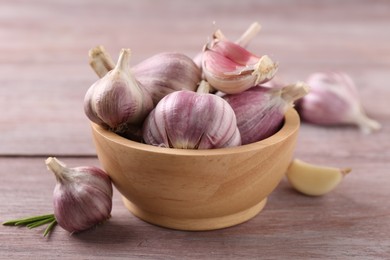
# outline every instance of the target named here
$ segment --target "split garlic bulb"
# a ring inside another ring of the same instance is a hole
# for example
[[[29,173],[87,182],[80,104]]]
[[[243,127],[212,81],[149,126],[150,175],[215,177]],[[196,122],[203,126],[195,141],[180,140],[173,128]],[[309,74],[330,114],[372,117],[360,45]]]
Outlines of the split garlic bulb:
[[[164,147],[184,149],[209,149],[236,146],[241,144],[240,134],[236,122],[236,118],[234,112],[228,103],[220,97],[212,94],[187,91],[183,90],[174,92],[164,97],[150,114],[145,121],[143,131],[143,137],[146,143],[157,146]],[[202,83],[203,85],[208,83]]]
[[[280,89],[276,89],[260,86],[253,87],[241,93],[224,95],[223,98],[230,104],[234,111],[237,119],[237,124],[241,135],[242,145],[259,141],[268,137],[276,133],[281,127],[284,121],[284,116],[287,110],[294,106],[294,102],[305,95],[309,92],[309,88],[304,82],[299,82],[295,84],[288,85]]]
[[[90,120],[95,123],[108,128],[113,131],[120,134],[126,132],[129,128],[129,124],[142,125],[144,119],[153,108],[153,103],[149,94],[135,78],[131,72],[129,66],[129,61],[131,53],[129,49],[122,49],[117,63],[114,69],[108,72],[105,76],[100,79],[89,88],[85,96],[84,103],[84,109],[85,113]]]
[[[57,182],[53,194],[54,215],[56,220],[60,226],[71,233],[86,230],[106,220],[110,217],[112,206],[112,199],[113,193],[111,181],[108,175],[100,169],[95,167],[84,167],[68,168],[62,162],[55,158],[49,157],[46,161],[47,168],[55,174]]]
[[[298,107],[298,111],[302,119],[308,122],[320,125],[334,125],[351,124],[356,125],[365,133],[370,133],[381,128],[380,124],[376,121],[369,118],[365,113],[360,101],[357,89],[352,79],[347,74],[338,72],[332,72],[330,73],[315,73],[310,76],[307,81],[311,88],[311,92],[301,100]]]
[[[213,41],[206,46],[202,56],[202,70],[205,78],[213,88],[228,94],[233,94],[242,92],[251,87],[271,80],[274,76],[277,70],[278,66],[266,55],[258,57],[246,50],[246,49],[235,43],[225,40],[214,39]]]

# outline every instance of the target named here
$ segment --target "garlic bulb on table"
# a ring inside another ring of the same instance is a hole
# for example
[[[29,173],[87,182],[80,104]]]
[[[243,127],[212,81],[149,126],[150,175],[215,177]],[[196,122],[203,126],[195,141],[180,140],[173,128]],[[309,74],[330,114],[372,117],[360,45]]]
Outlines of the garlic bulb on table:
[[[266,55],[258,57],[239,45],[235,43],[225,40],[215,39],[205,47],[202,58],[202,70],[205,78],[213,88],[228,94],[233,94],[242,92],[251,87],[268,81],[272,79],[277,71],[278,65],[274,62]]]
[[[150,114],[145,121],[143,129],[143,137],[146,143],[157,146],[164,147],[186,149],[209,149],[236,146],[241,144],[240,134],[236,122],[236,118],[234,112],[228,103],[221,98],[215,95],[207,93],[207,83],[203,82],[199,88],[203,93],[187,91],[176,91],[164,97]]]
[[[242,145],[259,141],[268,137],[276,133],[282,125],[286,111],[294,106],[294,102],[308,93],[309,88],[304,82],[299,82],[295,84],[288,85],[280,89],[276,89],[260,86],[253,87],[241,93],[224,95],[223,97],[232,107],[236,115],[237,123],[241,135]]]
[[[45,162],[47,166],[55,175],[57,182],[53,194],[53,198],[54,214],[48,214],[11,220],[2,223],[3,225],[16,226],[25,226],[31,229],[48,224],[42,236],[48,236],[57,224],[69,232],[74,233],[86,230],[107,220],[110,216],[112,205],[112,199],[113,193],[111,180],[107,174],[102,170],[96,167],[90,166],[86,166],[71,168],[66,167],[64,163],[53,157],[48,157]]]
[[[175,91],[182,90],[186,90],[195,91],[201,79],[201,72],[193,60],[184,54],[172,52],[163,52],[155,55],[141,62],[132,68],[132,71],[135,77],[149,93],[155,105],[166,95]]]
[[[86,230],[106,220],[110,217],[112,206],[112,199],[113,193],[111,181],[108,175],[103,171],[95,167],[85,167],[67,168],[62,162],[55,158],[49,157],[46,161],[47,166],[55,175],[57,182],[53,194],[54,215],[56,220],[60,226],[71,233]]]
[[[124,133],[133,125],[142,125],[144,119],[153,108],[153,103],[149,94],[134,77],[129,68],[130,49],[122,49],[117,63],[114,69],[107,73],[104,77],[100,79],[89,88],[85,96],[84,103],[84,109],[85,113],[90,120],[115,132],[120,134]]]
[[[337,72],[324,73],[320,72],[311,74],[307,81],[311,88],[311,92],[301,100],[297,108],[300,115],[303,120],[314,124],[323,125],[340,125],[347,124],[356,125],[365,133],[370,133],[381,128],[381,125],[376,121],[367,116],[361,104],[357,89],[351,77],[344,73]]]

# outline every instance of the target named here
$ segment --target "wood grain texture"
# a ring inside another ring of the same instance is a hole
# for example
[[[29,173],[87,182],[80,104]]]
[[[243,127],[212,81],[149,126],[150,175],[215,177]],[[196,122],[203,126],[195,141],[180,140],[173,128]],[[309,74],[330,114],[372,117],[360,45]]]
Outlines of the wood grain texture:
[[[28,230],[24,228],[0,227],[0,259],[275,259],[390,259],[390,177],[390,112],[388,100],[390,96],[389,79],[390,55],[390,3],[386,0],[326,1],[294,0],[267,1],[263,0],[227,1],[162,1],[88,0],[80,1],[58,0],[1,0],[0,6],[0,221],[52,211],[51,195],[55,180],[43,163],[46,155],[59,155],[70,166],[98,164],[91,136],[90,126],[82,110],[83,98],[87,89],[97,78],[88,65],[88,50],[99,44],[103,44],[115,60],[121,47],[130,47],[133,51],[133,65],[161,51],[180,51],[192,57],[196,55],[213,31],[219,27],[230,39],[236,39],[254,20],[262,23],[262,30],[249,46],[250,50],[260,54],[267,53],[280,64],[278,76],[287,81],[304,80],[310,73],[322,70],[341,70],[347,72],[355,81],[368,114],[384,126],[380,132],[368,136],[362,135],[355,127],[319,127],[307,124],[302,124],[295,153],[297,157],[313,163],[352,168],[352,172],[335,191],[320,198],[307,197],[294,192],[284,179],[271,195],[264,210],[252,220],[234,227],[210,232],[187,232],[170,230],[148,224],[131,215],[123,205],[119,193],[115,191],[112,218],[105,224],[78,235],[70,235],[58,227],[48,240],[41,237],[42,229]]]
[[[284,125],[276,134],[260,142],[241,146],[219,149],[198,150],[184,149],[170,149],[143,144],[128,140],[95,124],[92,125],[94,142],[99,160],[103,168],[111,178],[115,186],[124,197],[125,204],[130,211],[142,219],[161,226],[183,230],[210,230],[228,227],[245,222],[253,217],[263,209],[267,198],[276,187],[284,176],[293,156],[300,123],[298,113],[292,109],[286,113]]]

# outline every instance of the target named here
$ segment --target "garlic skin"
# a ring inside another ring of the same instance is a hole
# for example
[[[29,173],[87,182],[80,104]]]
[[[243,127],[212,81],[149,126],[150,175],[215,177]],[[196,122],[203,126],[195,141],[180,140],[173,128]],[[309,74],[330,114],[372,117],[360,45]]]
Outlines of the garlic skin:
[[[82,231],[90,228],[106,220],[110,217],[112,206],[112,201],[113,191],[111,181],[108,175],[100,169],[95,167],[85,167],[67,168],[64,163],[53,157],[49,157],[46,161],[47,168],[54,173],[57,181],[53,194],[54,215],[59,225],[67,231],[72,233]]]
[[[183,90],[171,93],[163,98],[158,104],[145,121],[143,129],[143,137],[146,143],[151,145],[170,148],[187,149],[211,149],[235,146],[239,146],[241,142],[240,134],[236,124],[236,118],[234,112],[227,102],[221,98],[212,94],[191,92]]]
[[[246,50],[246,49],[235,43],[225,40],[214,39],[213,41],[206,46],[202,56],[202,69],[204,77],[209,83],[214,88],[225,93],[232,94],[240,93],[253,86],[267,82],[273,78],[279,66],[266,55],[258,57]]]
[[[129,66],[129,61],[131,53],[129,49],[122,49],[117,63],[114,69],[109,72],[90,87],[87,92],[84,99],[84,109],[85,113],[90,120],[117,133],[124,133],[128,128],[128,124],[141,124],[150,111],[153,109],[153,103],[149,94],[135,78],[131,72]]]
[[[238,94],[227,94],[222,97],[230,104],[234,111],[237,119],[237,125],[241,134],[241,139],[243,145],[259,141],[271,136],[277,132],[281,127],[284,121],[284,116],[287,110],[293,107],[295,101],[305,95],[309,92],[309,88],[304,82],[299,82],[295,84],[288,85],[280,89],[273,89],[261,86],[256,86]]]
[[[197,66],[192,59],[185,55],[180,53],[170,52],[163,52],[155,55],[141,62],[132,68],[132,71],[135,77],[150,94],[154,104],[155,105],[166,95],[175,91],[186,90],[195,91],[201,79],[201,71]]]
[[[378,122],[367,117],[361,104],[357,89],[351,77],[344,73],[340,72],[332,72],[328,73],[318,72],[310,75],[307,81],[311,88],[311,92],[300,101],[298,108],[298,112],[303,120],[314,124],[323,125],[340,125],[349,124],[356,125],[360,128],[362,132],[367,134],[379,129],[382,127]]]

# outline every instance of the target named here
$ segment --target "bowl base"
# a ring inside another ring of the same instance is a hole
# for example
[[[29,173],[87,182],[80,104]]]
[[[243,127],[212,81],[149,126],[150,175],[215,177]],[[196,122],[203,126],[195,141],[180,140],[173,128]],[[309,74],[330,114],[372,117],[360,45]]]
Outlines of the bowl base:
[[[160,226],[173,229],[188,231],[202,231],[219,229],[228,227],[243,223],[249,220],[254,217],[263,209],[266,204],[267,198],[266,198],[257,204],[249,208],[239,212],[230,215],[211,218],[191,219],[188,218],[184,219],[179,219],[166,216],[159,215],[149,212],[145,211],[141,209],[131,202],[124,197],[122,197],[124,203],[128,210],[132,213],[137,217],[149,223]]]

